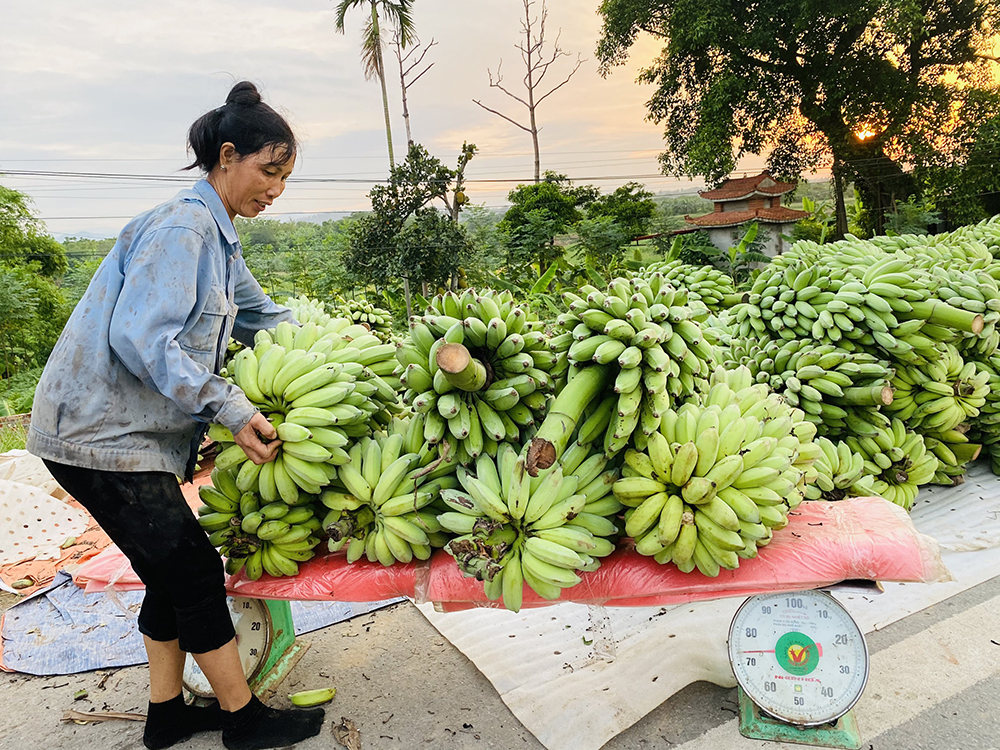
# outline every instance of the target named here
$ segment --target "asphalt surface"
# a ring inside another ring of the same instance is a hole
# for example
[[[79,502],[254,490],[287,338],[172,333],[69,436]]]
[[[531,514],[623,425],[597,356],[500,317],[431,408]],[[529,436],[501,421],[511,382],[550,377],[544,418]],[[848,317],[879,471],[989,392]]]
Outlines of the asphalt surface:
[[[333,726],[346,716],[359,728],[363,749],[420,748],[502,750],[543,747],[514,717],[487,679],[409,603],[401,603],[300,637],[310,646],[270,704],[288,707],[286,693],[334,684],[338,695],[327,707],[327,720],[320,735],[295,746],[304,750],[340,748],[332,734]],[[872,665],[869,683],[856,711],[866,750],[982,750],[1000,747],[1000,576],[867,636]],[[109,750],[141,747],[141,722],[118,721],[81,725],[61,720],[66,709],[146,712],[147,667],[138,666],[66,676],[39,677],[17,674],[0,674],[0,704],[7,714],[0,724],[0,750],[78,750],[87,746]],[[736,716],[736,690],[697,682],[679,692],[604,746],[604,750],[671,748],[693,750],[798,747],[802,745],[769,745],[739,737]],[[222,747],[217,734],[203,734],[175,747],[196,750]],[[88,698],[74,701],[74,692],[87,688]],[[11,606],[12,597],[4,597],[0,607]],[[571,709],[561,720],[574,721]]]

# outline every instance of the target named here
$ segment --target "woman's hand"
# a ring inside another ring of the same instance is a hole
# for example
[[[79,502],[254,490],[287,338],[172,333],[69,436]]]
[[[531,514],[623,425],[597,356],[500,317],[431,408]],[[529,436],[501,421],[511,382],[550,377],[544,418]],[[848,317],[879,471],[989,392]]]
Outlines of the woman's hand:
[[[248,423],[239,432],[234,435],[235,442],[242,448],[251,461],[258,465],[273,461],[277,454],[277,450],[281,443],[277,438],[277,433],[275,428],[261,412],[254,414]],[[270,442],[265,443],[261,438],[262,437]]]

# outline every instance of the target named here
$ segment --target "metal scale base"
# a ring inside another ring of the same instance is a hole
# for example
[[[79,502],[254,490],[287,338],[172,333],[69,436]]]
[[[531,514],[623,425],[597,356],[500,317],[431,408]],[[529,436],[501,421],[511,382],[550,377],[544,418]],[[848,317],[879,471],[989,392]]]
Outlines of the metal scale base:
[[[853,709],[833,724],[802,728],[773,718],[761,711],[757,705],[746,695],[742,689],[738,687],[740,716],[740,732],[743,736],[753,739],[775,742],[781,742],[847,750],[861,750],[862,741]]]

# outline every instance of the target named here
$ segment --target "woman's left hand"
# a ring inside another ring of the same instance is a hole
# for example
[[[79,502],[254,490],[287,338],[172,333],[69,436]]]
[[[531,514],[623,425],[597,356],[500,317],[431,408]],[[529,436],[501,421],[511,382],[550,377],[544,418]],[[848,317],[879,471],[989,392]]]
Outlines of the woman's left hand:
[[[277,454],[277,450],[281,443],[277,438],[276,430],[263,414],[257,412],[239,432],[234,435],[235,442],[242,448],[251,461],[258,465],[273,461]],[[261,438],[262,437],[270,441],[265,443]]]

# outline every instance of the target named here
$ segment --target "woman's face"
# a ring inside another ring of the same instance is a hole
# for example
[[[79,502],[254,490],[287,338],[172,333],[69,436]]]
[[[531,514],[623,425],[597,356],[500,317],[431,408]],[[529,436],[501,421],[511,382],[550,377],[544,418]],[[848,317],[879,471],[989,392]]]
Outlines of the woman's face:
[[[249,218],[257,217],[283,192],[286,179],[294,170],[295,154],[284,163],[278,163],[283,155],[280,146],[266,148],[241,158],[234,151],[228,159],[224,153],[218,169],[225,166],[218,182],[219,193],[232,219],[237,215]]]

